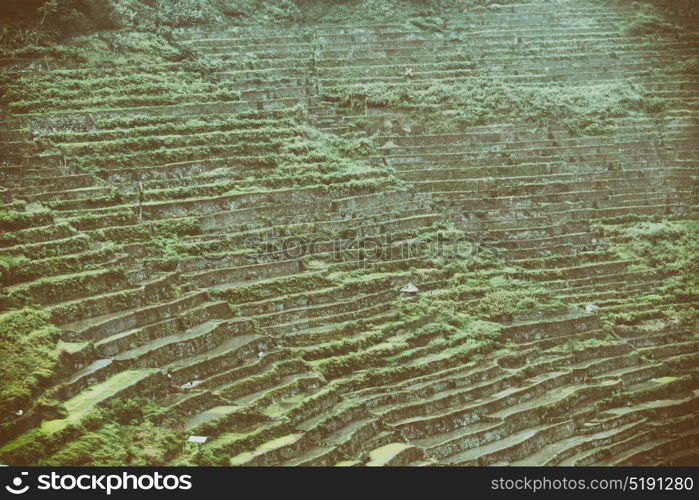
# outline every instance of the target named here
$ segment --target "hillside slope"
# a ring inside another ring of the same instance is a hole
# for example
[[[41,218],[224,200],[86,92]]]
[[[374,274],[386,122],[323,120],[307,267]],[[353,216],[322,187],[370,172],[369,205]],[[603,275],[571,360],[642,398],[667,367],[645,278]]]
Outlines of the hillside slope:
[[[342,23],[343,5],[321,16],[311,7],[283,20],[269,18],[247,29],[230,23],[153,31],[98,32],[34,54],[8,53],[3,62],[0,192],[0,337],[4,387],[0,399],[0,462],[12,464],[364,465],[481,465],[699,464],[699,341],[697,337],[697,211],[699,62],[696,9],[606,1],[471,2],[468,8],[435,7],[399,12],[380,9]],[[185,443],[192,434],[209,438],[203,446]],[[410,282],[418,288],[415,298],[400,291]]]

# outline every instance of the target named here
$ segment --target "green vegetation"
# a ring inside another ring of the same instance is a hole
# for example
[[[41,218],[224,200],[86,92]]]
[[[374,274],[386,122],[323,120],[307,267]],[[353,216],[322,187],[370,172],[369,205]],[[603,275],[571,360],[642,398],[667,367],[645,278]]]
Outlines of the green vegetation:
[[[699,225],[696,221],[684,222],[676,222],[664,221],[662,222],[645,222],[632,225],[606,228],[605,234],[609,236],[613,235],[619,243],[617,251],[621,257],[636,257],[642,259],[645,264],[656,271],[690,271],[698,269],[699,261],[697,251],[699,247]]]
[[[20,410],[26,412],[32,404],[33,398],[43,389],[47,388],[58,367],[58,358],[57,345],[60,333],[58,329],[49,322],[49,312],[26,308],[0,315],[0,377],[3,382],[0,391],[0,422],[4,423],[15,418]]]
[[[663,109],[664,101],[649,91],[622,83],[608,83],[585,87],[562,85],[538,85],[506,83],[484,75],[479,75],[474,69],[469,79],[453,83],[378,83],[354,85],[337,92],[326,91],[325,98],[352,107],[359,105],[376,106],[403,110],[415,116],[414,122],[425,123],[424,115],[432,116],[425,133],[441,133],[463,127],[483,125],[487,123],[517,121],[546,127],[562,123],[576,134],[599,134],[611,131],[616,119],[633,116],[638,113],[657,113]],[[445,112],[438,111],[443,103],[450,103],[450,110]],[[406,124],[411,125],[410,117]]]
[[[45,210],[33,211],[0,210],[0,230],[7,232],[15,231],[29,228],[35,226],[47,225],[53,223],[53,216],[50,211]]]
[[[152,466],[165,463],[176,453],[181,450],[184,437],[170,430],[159,429],[152,424],[145,424],[138,426],[127,426],[112,424],[107,424],[97,430],[86,433],[78,439],[67,444],[44,463],[49,466],[61,465],[66,466],[113,466],[128,464],[132,466]]]
[[[547,461],[660,460],[654,450],[640,449],[648,436],[696,435],[698,284],[696,209],[696,137],[695,60],[685,56],[697,41],[669,11],[614,2],[492,0],[29,0],[1,13],[14,23],[1,32],[0,106],[4,116],[0,230],[0,462],[21,465],[154,465],[355,464],[425,460],[473,465],[533,460],[545,446],[571,443]],[[206,444],[187,443],[191,435],[208,437]],[[670,441],[674,458],[688,450]],[[524,445],[512,444],[516,434],[530,436]]]
[[[556,299],[553,293],[530,283],[516,283],[497,278],[489,280],[486,294],[470,309],[470,313],[476,317],[499,321],[517,318],[518,316],[536,311],[552,310],[563,307],[563,303]]]
[[[696,221],[671,221],[653,222],[649,221],[625,225],[601,226],[600,231],[607,236],[613,236],[617,244],[614,249],[621,258],[637,260],[636,268],[664,282],[654,292],[638,298],[635,303],[652,307],[651,312],[640,313],[619,311],[612,316],[613,320],[629,325],[637,324],[645,320],[662,318],[688,325],[699,325],[699,320],[695,308],[687,308],[686,304],[696,301],[699,296],[699,284],[697,277],[699,270],[699,227]]]
[[[641,9],[624,27],[626,33],[635,36],[660,35],[670,35],[675,34],[681,29],[676,24],[669,22],[662,17],[649,5],[646,4],[639,8]]]
[[[161,427],[163,420],[163,410],[144,399],[134,398],[127,400],[114,399],[103,407],[91,410],[79,421],[69,424],[60,421],[60,426],[44,424],[41,429],[37,429],[25,434],[19,439],[0,449],[0,456],[14,463],[38,463],[49,466],[63,465],[86,466],[122,465],[145,466],[161,465],[168,462],[175,454],[182,452],[185,436],[177,430],[178,422],[170,420],[165,428]],[[21,449],[21,454],[16,453]]]
[[[31,272],[31,259],[21,255],[19,256],[0,256],[0,284],[5,285],[9,285],[17,282],[20,276],[25,276]]]
[[[37,78],[33,75],[19,79],[8,85],[3,100],[9,103],[7,107],[16,113],[27,113],[41,111],[72,109],[83,111],[96,110],[111,106],[115,107],[132,108],[147,106],[182,105],[190,102],[235,101],[240,100],[240,94],[233,84],[213,81],[201,63],[181,62],[178,67],[168,66],[150,68],[142,73],[123,78],[120,86],[114,87],[108,72],[101,70],[92,77],[84,73],[78,78],[71,74],[65,74],[61,79],[53,78],[49,79]],[[121,146],[131,146],[133,142],[144,142],[146,138],[138,138],[104,143],[98,153]],[[119,52],[117,48],[106,48],[104,57],[110,57]],[[70,148],[78,148],[81,144],[75,144],[67,147],[66,155],[70,153]],[[151,52],[151,48],[146,48],[143,52]],[[99,61],[90,61],[91,64],[99,64]],[[115,69],[114,73],[118,75],[119,69]],[[153,144],[146,144],[144,146],[153,147]],[[126,49],[131,55],[135,52]],[[27,93],[28,87],[33,90]]]
[[[355,17],[358,11],[370,18],[392,17],[398,12],[403,12],[407,15],[425,15],[435,9],[453,9],[459,4],[453,0],[412,0],[399,2],[395,0],[348,0],[329,3],[318,0],[43,0],[6,0],[1,18],[11,21],[13,26],[4,36],[3,45],[19,56],[56,54],[52,46],[59,40],[100,30],[128,29],[143,32],[162,32],[165,28],[228,23],[247,26],[253,23],[316,21],[322,20],[335,21]]]

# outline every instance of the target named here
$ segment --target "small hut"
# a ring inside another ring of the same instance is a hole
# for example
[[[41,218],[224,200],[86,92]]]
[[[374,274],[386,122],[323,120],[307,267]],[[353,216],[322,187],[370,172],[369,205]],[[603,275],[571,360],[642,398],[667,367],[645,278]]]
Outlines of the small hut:
[[[204,444],[208,441],[208,437],[204,436],[199,436],[193,435],[189,437],[187,441],[189,443],[200,444]]]
[[[414,284],[408,283],[407,285],[400,289],[400,293],[402,297],[408,300],[411,300],[417,297],[419,290]]]

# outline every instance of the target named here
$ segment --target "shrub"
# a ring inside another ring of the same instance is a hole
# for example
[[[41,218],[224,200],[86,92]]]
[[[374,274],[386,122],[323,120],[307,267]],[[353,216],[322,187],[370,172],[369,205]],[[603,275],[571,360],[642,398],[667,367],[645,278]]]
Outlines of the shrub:
[[[210,0],[159,0],[156,5],[156,10],[161,20],[166,24],[173,26],[189,26],[206,23],[210,24],[222,21],[221,13],[214,6]]]
[[[52,219],[49,211],[35,212],[27,212],[12,210],[0,210],[0,230],[5,231],[13,231],[25,229],[33,226],[46,224],[50,223]]]
[[[645,10],[641,12],[638,12],[634,18],[625,25],[625,32],[630,35],[636,36],[659,35],[676,33],[679,29],[676,25],[667,21],[652,11]]]
[[[60,336],[59,330],[49,323],[49,312],[26,308],[0,315],[0,378],[3,382],[0,388],[0,423],[14,419],[18,410],[27,410],[37,392],[53,375],[57,366],[57,357],[56,346]]]
[[[0,285],[10,285],[16,282],[20,277],[29,275],[31,271],[31,260],[24,256],[0,256]]]

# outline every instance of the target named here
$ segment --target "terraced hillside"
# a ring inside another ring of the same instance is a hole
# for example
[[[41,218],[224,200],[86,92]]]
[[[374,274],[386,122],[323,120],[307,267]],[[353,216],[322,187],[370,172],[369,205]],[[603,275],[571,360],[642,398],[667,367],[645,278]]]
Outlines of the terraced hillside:
[[[484,465],[699,464],[699,339],[697,335],[697,176],[699,172],[699,11],[665,5],[641,10],[625,1],[520,1],[464,9],[449,16],[248,28],[218,27],[175,30],[169,51],[113,65],[4,59],[0,234],[2,375],[8,382],[0,403],[0,462],[13,464],[370,465]],[[410,282],[419,289],[415,297],[399,291]],[[191,435],[208,437],[203,445],[185,443]]]

